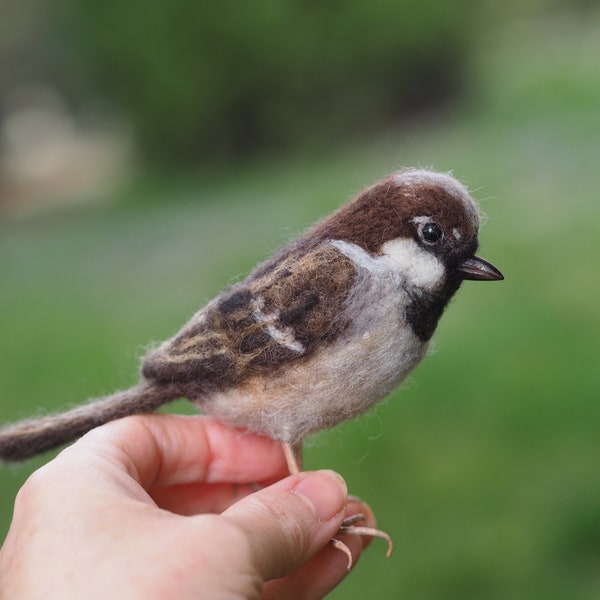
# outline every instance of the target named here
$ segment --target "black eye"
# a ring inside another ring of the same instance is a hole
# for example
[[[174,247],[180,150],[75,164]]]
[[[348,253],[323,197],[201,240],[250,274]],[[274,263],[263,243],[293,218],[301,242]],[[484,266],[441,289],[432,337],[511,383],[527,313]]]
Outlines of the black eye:
[[[419,232],[421,238],[425,243],[430,244],[434,244],[438,242],[443,236],[443,232],[437,224],[429,222],[423,225]]]

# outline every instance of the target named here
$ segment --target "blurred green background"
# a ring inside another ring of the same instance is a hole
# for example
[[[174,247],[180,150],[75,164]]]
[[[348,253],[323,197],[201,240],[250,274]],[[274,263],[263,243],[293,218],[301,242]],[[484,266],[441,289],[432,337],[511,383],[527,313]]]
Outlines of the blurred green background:
[[[385,560],[383,544],[377,541],[332,598],[488,599],[600,598],[600,405],[598,401],[599,309],[600,11],[592,1],[458,2],[431,4],[411,0],[320,3],[279,1],[204,3],[185,0],[161,3],[10,0],[0,21],[0,80],[2,131],[0,162],[0,421],[9,421],[80,402],[132,384],[145,346],[173,334],[198,307],[290,238],[368,184],[402,166],[416,165],[452,171],[469,186],[487,216],[480,253],[504,271],[506,282],[491,284],[466,282],[439,325],[434,351],[399,391],[365,417],[314,437],[306,450],[306,468],[333,467],[345,476],[351,492],[368,500],[396,545],[392,558]],[[0,528],[6,533],[16,492],[29,473],[50,456],[0,471]],[[183,401],[171,408],[188,411]]]

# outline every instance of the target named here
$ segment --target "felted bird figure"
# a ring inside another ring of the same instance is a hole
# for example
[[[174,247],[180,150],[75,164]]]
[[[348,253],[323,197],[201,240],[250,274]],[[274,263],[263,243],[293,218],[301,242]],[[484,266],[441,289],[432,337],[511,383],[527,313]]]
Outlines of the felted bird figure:
[[[362,414],[399,385],[426,354],[428,345],[443,311],[464,280],[499,280],[504,278],[495,267],[475,254],[478,247],[479,210],[464,186],[449,174],[408,168],[391,175],[369,187],[256,268],[244,280],[227,289],[198,311],[175,336],[149,351],[142,361],[140,383],[129,389],[60,414],[17,423],[0,430],[0,458],[6,461],[22,460],[75,439],[96,426],[124,416],[151,412],[160,406],[183,396],[204,411],[228,424],[271,437],[283,444],[290,472],[299,472],[301,447],[306,436]],[[385,533],[345,524],[340,533],[376,534],[389,539]]]

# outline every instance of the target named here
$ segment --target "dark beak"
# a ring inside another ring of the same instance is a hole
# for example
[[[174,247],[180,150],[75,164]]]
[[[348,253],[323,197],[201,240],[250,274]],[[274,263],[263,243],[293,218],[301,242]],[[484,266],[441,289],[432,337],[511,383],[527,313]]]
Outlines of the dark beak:
[[[503,280],[504,277],[500,271],[490,263],[476,255],[463,261],[457,268],[457,270],[462,279],[469,280],[479,280],[486,281]]]

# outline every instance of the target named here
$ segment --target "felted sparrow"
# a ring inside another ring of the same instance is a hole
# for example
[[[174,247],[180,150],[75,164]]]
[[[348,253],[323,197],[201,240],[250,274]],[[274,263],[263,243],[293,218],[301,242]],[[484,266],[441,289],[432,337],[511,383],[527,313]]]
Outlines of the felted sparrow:
[[[142,380],[137,386],[64,413],[11,425],[0,432],[0,459],[21,460],[74,439],[102,423],[131,414],[147,413],[176,398],[186,397],[202,411],[232,425],[282,441],[291,472],[299,471],[299,453],[305,436],[361,414],[392,391],[423,358],[442,312],[464,279],[497,280],[504,278],[494,266],[477,256],[479,211],[465,188],[449,174],[410,169],[397,172],[371,186],[252,271],[247,278],[219,295],[192,317],[179,333],[145,355],[141,368]]]

